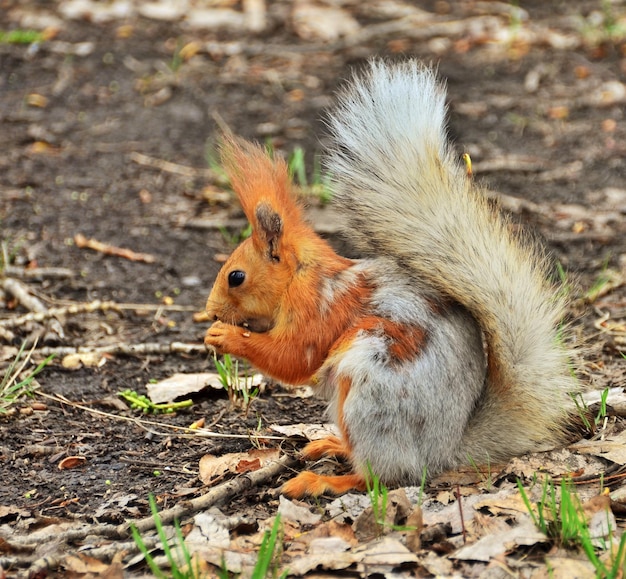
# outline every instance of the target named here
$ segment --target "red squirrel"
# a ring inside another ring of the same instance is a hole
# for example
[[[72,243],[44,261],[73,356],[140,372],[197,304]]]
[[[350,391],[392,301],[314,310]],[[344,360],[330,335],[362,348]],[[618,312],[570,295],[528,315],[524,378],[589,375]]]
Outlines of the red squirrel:
[[[306,470],[284,484],[283,493],[294,497],[364,488],[370,470],[388,485],[419,484],[425,467],[429,475],[472,462],[485,464],[562,443],[573,412],[569,392],[577,390],[559,332],[564,309],[563,292],[547,281],[547,261],[542,251],[513,232],[505,218],[489,202],[451,150],[446,134],[445,90],[430,69],[412,60],[396,64],[373,60],[365,74],[354,78],[341,95],[329,122],[333,141],[328,160],[334,203],[345,222],[347,236],[364,258],[356,260],[342,257],[306,223],[284,160],[270,158],[260,146],[226,136],[221,155],[233,187],[252,226],[252,235],[235,250],[220,271],[207,301],[207,313],[214,322],[204,338],[208,348],[242,357],[270,377],[289,385],[309,384],[329,402],[329,412],[341,435],[311,442],[304,449],[303,458],[311,461],[328,454],[350,460],[354,473],[341,476],[323,476]]]

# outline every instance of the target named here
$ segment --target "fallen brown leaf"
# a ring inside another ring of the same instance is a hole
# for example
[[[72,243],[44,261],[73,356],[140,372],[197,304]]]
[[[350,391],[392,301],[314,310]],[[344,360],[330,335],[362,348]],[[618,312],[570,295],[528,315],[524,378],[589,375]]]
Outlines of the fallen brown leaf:
[[[211,484],[215,479],[220,477],[227,473],[237,473],[248,472],[257,470],[271,462],[277,461],[281,454],[280,450],[276,449],[254,449],[247,453],[229,453],[220,456],[216,456],[208,454],[203,456],[200,460],[199,467],[199,478],[205,484]]]
[[[86,461],[86,457],[82,456],[70,456],[65,458],[59,462],[58,467],[60,470],[64,470],[76,468],[84,465]]]

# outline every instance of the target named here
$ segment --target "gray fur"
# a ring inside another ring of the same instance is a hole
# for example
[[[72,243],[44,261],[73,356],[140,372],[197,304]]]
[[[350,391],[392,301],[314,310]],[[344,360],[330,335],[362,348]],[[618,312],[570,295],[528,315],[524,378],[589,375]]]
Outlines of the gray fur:
[[[431,304],[421,297],[409,283],[403,283],[403,275],[393,263],[383,259],[363,261],[353,268],[365,273],[378,287],[373,296],[371,313],[408,326],[414,325],[424,329],[426,337],[423,351],[416,352],[414,358],[401,364],[389,362],[386,337],[364,332],[358,335],[347,352],[328,360],[319,375],[325,382],[325,392],[330,398],[329,412],[335,421],[339,421],[336,381],[340,376],[348,376],[353,384],[343,409],[343,416],[353,449],[353,462],[356,469],[364,472],[368,462],[386,483],[413,484],[420,481],[423,467],[428,464],[429,470],[440,470],[454,465],[452,450],[459,447],[473,408],[483,392],[486,371],[481,332],[474,319],[460,306],[451,307],[434,316]],[[396,280],[389,285],[386,280]]]
[[[323,374],[332,384],[343,373],[354,381],[343,413],[354,449],[356,468],[366,460],[389,480],[418,483],[424,465],[433,471],[467,462],[469,456],[478,462],[501,459],[560,443],[572,406],[567,392],[576,390],[565,351],[559,343],[557,328],[563,313],[562,298],[547,281],[544,255],[512,234],[506,221],[491,208],[450,149],[445,130],[445,92],[432,71],[411,60],[394,66],[374,60],[365,76],[354,80],[344,93],[330,123],[335,142],[328,164],[333,176],[336,200],[347,222],[348,235],[365,255],[384,256],[398,265],[382,265],[379,274],[380,291],[374,296],[373,311],[405,323],[415,320],[423,324],[429,336],[425,352],[409,365],[394,369],[373,358],[386,347],[381,337],[363,334],[356,339],[353,347],[338,360],[327,360]],[[487,337],[494,364],[500,369],[499,384],[484,380],[484,356],[480,329]],[[435,295],[461,305],[438,316],[428,310],[428,298]]]

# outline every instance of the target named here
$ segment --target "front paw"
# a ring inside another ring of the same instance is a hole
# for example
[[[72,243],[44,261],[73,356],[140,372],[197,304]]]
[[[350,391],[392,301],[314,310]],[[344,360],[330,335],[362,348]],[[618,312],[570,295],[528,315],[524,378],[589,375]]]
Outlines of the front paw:
[[[204,341],[206,347],[213,350],[218,354],[233,353],[232,351],[237,340],[247,332],[240,327],[224,323],[220,321],[216,321],[208,328]]]

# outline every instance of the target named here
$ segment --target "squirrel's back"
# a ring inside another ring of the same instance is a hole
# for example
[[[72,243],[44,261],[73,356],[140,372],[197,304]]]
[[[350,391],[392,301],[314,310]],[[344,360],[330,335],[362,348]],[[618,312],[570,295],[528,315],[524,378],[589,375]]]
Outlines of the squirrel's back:
[[[547,281],[547,259],[535,245],[519,237],[473,182],[447,142],[445,89],[437,82],[433,71],[414,61],[391,64],[373,60],[366,75],[355,79],[340,97],[339,105],[329,121],[335,142],[328,163],[334,180],[335,200],[343,212],[351,240],[365,255],[391,257],[417,285],[429,287],[443,299],[452,299],[466,308],[479,323],[485,338],[488,360],[487,386],[466,431],[457,461],[497,459],[552,445],[562,440],[572,406],[568,393],[577,390],[566,353],[558,329],[565,310],[561,291]]]

